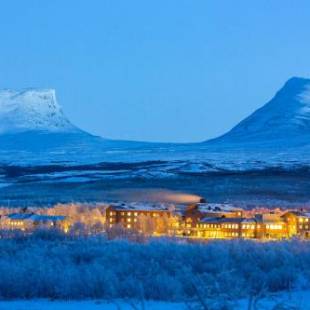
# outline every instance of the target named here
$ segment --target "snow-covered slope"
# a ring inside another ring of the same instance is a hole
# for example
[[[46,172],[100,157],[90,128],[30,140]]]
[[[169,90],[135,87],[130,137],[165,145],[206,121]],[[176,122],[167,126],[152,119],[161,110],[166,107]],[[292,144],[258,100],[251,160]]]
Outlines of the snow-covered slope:
[[[237,144],[245,146],[250,145],[257,146],[259,149],[265,145],[269,147],[288,146],[305,145],[310,143],[310,80],[302,78],[292,78],[287,81],[282,89],[276,94],[274,98],[261,108],[242,121],[230,131],[222,136],[206,143],[219,145],[222,144]]]
[[[75,132],[79,131],[77,127],[73,126],[70,122],[64,115],[61,108],[57,102],[54,89],[30,89],[21,91],[5,90],[0,91],[0,134],[15,133],[29,131],[64,132]]]

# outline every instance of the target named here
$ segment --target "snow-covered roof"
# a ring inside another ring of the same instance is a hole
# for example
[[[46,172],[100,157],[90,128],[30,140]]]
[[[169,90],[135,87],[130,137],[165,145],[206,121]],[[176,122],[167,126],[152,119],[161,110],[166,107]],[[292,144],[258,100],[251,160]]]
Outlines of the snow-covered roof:
[[[111,206],[114,210],[125,211],[151,211],[169,211],[173,209],[174,209],[174,205],[170,204],[158,203],[147,203],[134,202],[130,203],[121,203],[111,204]]]
[[[236,207],[231,204],[210,203],[209,203],[201,203],[197,204],[199,211],[204,212],[233,212],[242,211],[242,209]]]
[[[285,211],[282,216],[286,215],[287,214],[293,214],[299,217],[310,218],[310,213],[307,209],[307,211],[299,210],[287,210],[289,211]]]
[[[14,220],[22,220],[39,221],[61,221],[65,219],[65,216],[44,215],[33,214],[13,213],[15,214],[11,214],[7,215],[8,218]]]
[[[204,218],[199,222],[204,223],[240,223],[244,221],[244,219],[242,218],[223,218],[225,217],[217,218],[207,217],[205,218]]]

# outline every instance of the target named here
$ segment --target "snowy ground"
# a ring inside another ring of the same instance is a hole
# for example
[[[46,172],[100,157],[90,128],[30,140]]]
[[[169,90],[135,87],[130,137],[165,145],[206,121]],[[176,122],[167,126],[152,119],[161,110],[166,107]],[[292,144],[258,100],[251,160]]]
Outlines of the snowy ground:
[[[187,305],[182,303],[157,302],[153,301],[145,302],[144,306],[138,302],[126,302],[122,301],[108,302],[97,300],[99,301],[59,301],[37,300],[31,300],[27,301],[20,300],[16,301],[0,301],[0,310],[74,310],[78,309],[93,310],[98,310],[102,309],[109,310],[138,310],[142,309],[151,310],[164,310],[169,309],[176,310],[189,309]],[[284,293],[260,300],[257,304],[256,309],[259,310],[289,309],[294,310],[310,310],[310,291],[302,291],[304,292]],[[232,305],[230,309],[241,310],[248,310],[248,300],[241,300]],[[277,305],[279,308],[275,308]]]
[[[181,309],[186,309],[185,305],[176,303],[156,302],[149,302],[145,303],[144,309],[143,306],[138,304],[131,305],[130,303],[122,302],[109,303],[101,301],[57,301],[35,300],[30,301],[4,301],[0,302],[0,310],[65,310],[74,310],[78,309],[89,310],[132,310],[136,309],[163,310],[174,309],[172,310]]]

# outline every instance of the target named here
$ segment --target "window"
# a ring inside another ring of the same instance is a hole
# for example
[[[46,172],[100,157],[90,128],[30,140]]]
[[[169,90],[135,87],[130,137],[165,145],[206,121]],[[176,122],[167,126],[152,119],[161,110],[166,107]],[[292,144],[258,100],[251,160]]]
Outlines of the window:
[[[131,225],[129,224],[127,224],[127,228],[130,229],[131,227]]]
[[[127,222],[131,222],[131,218],[127,218]]]
[[[134,216],[138,216],[138,213],[136,212],[134,212]]]

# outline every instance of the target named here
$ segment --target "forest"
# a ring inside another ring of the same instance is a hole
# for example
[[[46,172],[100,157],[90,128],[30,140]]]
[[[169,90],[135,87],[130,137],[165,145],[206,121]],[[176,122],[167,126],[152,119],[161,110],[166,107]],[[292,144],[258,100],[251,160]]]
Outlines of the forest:
[[[259,299],[278,292],[298,290],[306,290],[310,288],[310,243],[298,240],[264,243],[244,240],[234,241],[209,241],[205,243],[166,239],[155,239],[132,241],[125,239],[116,239],[110,240],[103,236],[66,235],[58,231],[40,230],[31,235],[20,234],[0,235],[0,299],[31,299],[38,298],[61,299],[125,299],[197,302],[202,305],[207,302],[226,305],[239,298],[246,298],[253,304]],[[221,309],[218,305],[213,309]]]

